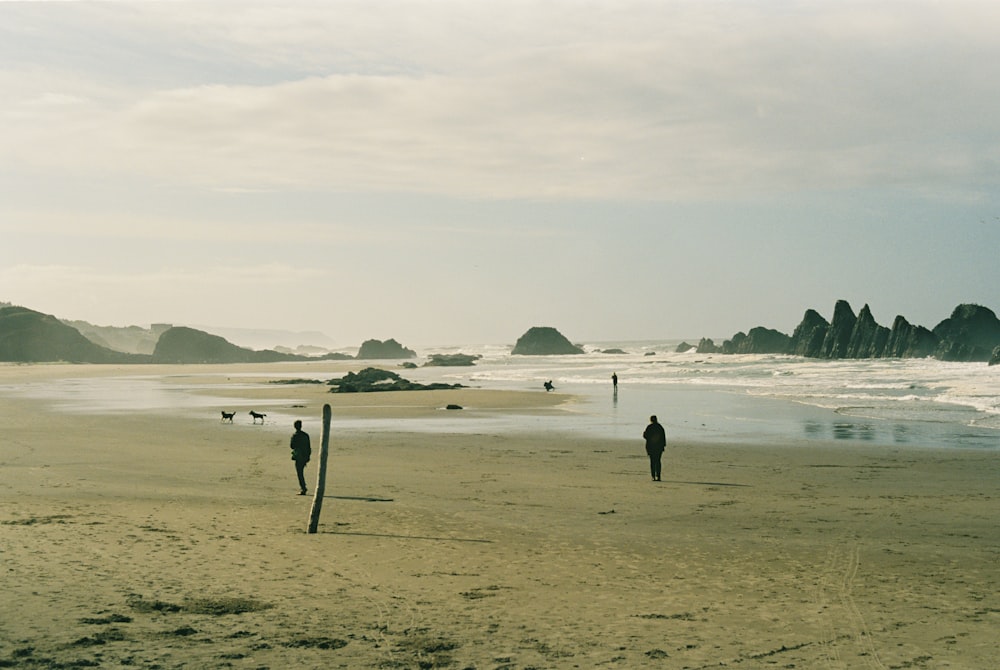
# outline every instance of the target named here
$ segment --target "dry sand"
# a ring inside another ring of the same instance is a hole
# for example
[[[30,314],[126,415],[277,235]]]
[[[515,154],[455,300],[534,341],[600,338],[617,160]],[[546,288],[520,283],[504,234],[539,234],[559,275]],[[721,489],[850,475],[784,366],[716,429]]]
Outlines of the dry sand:
[[[335,407],[326,496],[318,534],[306,534],[312,496],[298,497],[285,427],[253,426],[244,412],[227,425],[212,410],[196,420],[155,413],[73,414],[54,411],[46,401],[9,395],[23,381],[124,373],[112,366],[0,366],[0,371],[0,562],[0,667],[284,668],[993,668],[1000,657],[1000,533],[997,522],[1000,476],[997,453],[817,445],[792,447],[668,444],[662,483],[650,482],[641,440],[619,442],[541,435],[408,433],[406,418],[438,414],[448,401],[478,407],[479,412],[545,413],[567,396],[474,391],[332,396],[323,387],[282,389],[289,410],[306,418],[318,454],[321,404]],[[400,432],[338,435],[338,416],[398,416]],[[198,377],[220,369],[188,366],[172,372],[215,386],[211,393],[246,398],[259,391],[227,390],[227,377]],[[315,481],[317,457],[307,472]]]

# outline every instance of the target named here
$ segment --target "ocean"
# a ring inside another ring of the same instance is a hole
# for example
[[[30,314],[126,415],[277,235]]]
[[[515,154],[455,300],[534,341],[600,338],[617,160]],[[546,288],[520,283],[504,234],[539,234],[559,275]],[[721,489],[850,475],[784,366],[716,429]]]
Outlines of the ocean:
[[[982,363],[951,363],[930,359],[819,360],[779,355],[739,355],[676,353],[679,340],[583,343],[586,354],[565,356],[511,356],[507,346],[430,347],[419,351],[424,357],[434,353],[461,353],[482,355],[474,367],[422,367],[402,374],[415,381],[444,381],[484,388],[541,390],[544,382],[551,379],[556,391],[578,397],[561,415],[503,421],[476,429],[517,430],[545,429],[616,438],[638,438],[652,413],[664,424],[671,438],[696,442],[709,442],[793,444],[814,441],[836,441],[845,443],[995,449],[1000,448],[1000,368]],[[611,375],[618,374],[618,392],[613,391]],[[432,429],[441,430],[443,421],[435,421]],[[462,422],[455,421],[453,430],[462,430]],[[626,353],[601,353],[618,349]]]
[[[677,341],[583,343],[586,354],[563,356],[512,356],[507,345],[417,346],[416,369],[399,369],[400,361],[367,361],[363,365],[394,370],[411,381],[459,383],[474,388],[546,392],[542,383],[551,380],[557,393],[569,394],[574,398],[558,411],[504,413],[440,411],[434,418],[398,420],[337,418],[337,429],[344,432],[431,431],[482,434],[522,431],[552,431],[591,437],[638,440],[651,414],[657,415],[671,439],[692,442],[803,444],[829,442],[858,445],[1000,449],[1000,366],[989,367],[984,363],[950,363],[929,359],[905,359],[829,361],[777,355],[739,355],[676,353]],[[233,401],[189,392],[183,381],[169,375],[123,376],[75,379],[0,389],[0,395],[13,393],[46,398],[65,411],[112,412],[167,408],[198,416],[217,416],[217,408]],[[472,367],[423,367],[428,357],[436,353],[462,353],[482,356]],[[307,363],[275,364],[275,378],[328,378]],[[277,409],[269,411],[269,424],[284,431],[291,420]],[[617,394],[612,387],[612,373],[619,378]]]

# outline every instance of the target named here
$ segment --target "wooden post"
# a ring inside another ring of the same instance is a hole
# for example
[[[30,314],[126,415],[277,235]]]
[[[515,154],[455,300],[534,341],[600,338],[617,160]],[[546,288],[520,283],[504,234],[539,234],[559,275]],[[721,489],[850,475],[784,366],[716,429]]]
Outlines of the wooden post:
[[[320,514],[324,497],[326,478],[326,470],[329,447],[329,439],[331,424],[331,408],[330,404],[324,404],[323,410],[321,449],[317,477],[317,482],[314,492],[309,524],[308,533],[313,534],[317,533]]]

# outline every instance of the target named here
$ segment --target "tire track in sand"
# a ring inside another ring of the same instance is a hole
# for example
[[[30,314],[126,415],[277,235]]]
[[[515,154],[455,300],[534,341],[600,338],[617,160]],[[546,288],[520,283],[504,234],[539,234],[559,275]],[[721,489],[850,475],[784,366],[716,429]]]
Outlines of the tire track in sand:
[[[870,670],[887,670],[880,657],[866,620],[853,595],[855,584],[861,566],[861,545],[855,542],[841,542],[833,545],[829,552],[819,585],[818,602],[826,620],[825,625],[826,633],[820,644],[824,647],[828,668],[841,668],[856,667],[857,660],[852,657],[845,659],[842,648],[845,641],[850,641],[856,657]]]

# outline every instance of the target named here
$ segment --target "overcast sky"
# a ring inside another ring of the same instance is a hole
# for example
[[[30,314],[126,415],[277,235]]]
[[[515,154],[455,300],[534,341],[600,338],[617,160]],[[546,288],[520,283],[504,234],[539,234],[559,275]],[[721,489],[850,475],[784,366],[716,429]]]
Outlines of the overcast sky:
[[[367,1],[360,2],[0,3],[0,300],[101,325],[174,324],[321,331],[342,347],[393,337],[406,345],[511,343],[532,325],[554,326],[575,342],[629,339],[727,337],[760,324],[790,333],[809,307],[831,319],[835,300],[870,306],[877,321],[889,326],[897,314],[931,328],[964,301],[1000,310],[1000,8],[996,1],[730,1]]]

